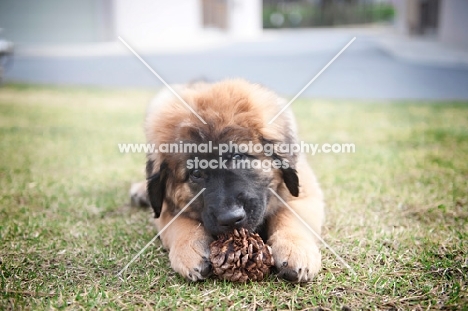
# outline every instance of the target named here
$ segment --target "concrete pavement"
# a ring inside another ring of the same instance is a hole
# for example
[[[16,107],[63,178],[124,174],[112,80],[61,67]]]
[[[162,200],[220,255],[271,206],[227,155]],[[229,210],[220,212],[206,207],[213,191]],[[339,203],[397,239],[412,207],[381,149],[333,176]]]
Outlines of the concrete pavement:
[[[450,47],[430,40],[423,44],[417,40],[410,40],[397,36],[389,28],[348,28],[344,29],[330,29],[266,31],[262,37],[254,41],[239,41],[214,33],[202,40],[195,38],[188,40],[193,46],[188,45],[182,41],[145,46],[135,46],[135,50],[169,83],[181,83],[201,78],[214,81],[230,77],[240,77],[263,84],[286,96],[293,96],[305,85],[356,35],[357,39],[308,89],[302,96],[320,98],[380,99],[468,99],[468,53],[461,47]],[[72,85],[86,85],[118,87],[162,87],[161,82],[120,42],[106,44],[60,48],[48,47],[19,49],[13,67],[6,75],[7,81]],[[131,44],[131,38],[125,38]]]

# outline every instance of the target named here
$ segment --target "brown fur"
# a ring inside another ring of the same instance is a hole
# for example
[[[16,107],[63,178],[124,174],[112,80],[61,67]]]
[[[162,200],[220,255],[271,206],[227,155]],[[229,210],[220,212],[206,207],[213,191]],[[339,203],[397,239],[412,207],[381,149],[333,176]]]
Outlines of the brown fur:
[[[265,88],[240,80],[228,80],[213,84],[197,84],[187,87],[178,87],[175,91],[208,123],[205,125],[175,97],[166,92],[155,99],[149,107],[145,127],[147,142],[152,144],[212,141],[216,143],[225,143],[232,141],[239,143],[250,141],[257,143],[267,142],[296,143],[296,136],[294,120],[289,110],[284,111],[271,125],[267,124],[280,110],[285,103],[275,94]],[[265,217],[268,224],[268,244],[272,246],[275,262],[280,276],[295,281],[310,281],[319,270],[321,259],[316,237],[273,195],[268,203]],[[185,277],[194,281],[204,279],[209,268],[209,243],[213,239],[205,232],[195,205],[190,207],[161,234],[163,245],[168,249],[172,268]],[[299,155],[282,155],[297,171],[300,185],[298,197],[293,197],[285,186],[280,170],[273,170],[264,176],[270,180],[269,187],[276,191],[307,223],[319,235],[324,216],[322,193],[313,174],[304,157]],[[165,192],[168,199],[163,203],[160,217],[155,220],[157,229],[161,231],[175,216],[195,195],[187,182],[187,174],[185,166],[186,154],[148,154],[148,160],[152,162],[148,176],[156,174],[161,164],[165,162],[172,173],[168,178]],[[132,188],[132,197],[146,197],[144,183]],[[261,153],[260,158],[268,158]]]

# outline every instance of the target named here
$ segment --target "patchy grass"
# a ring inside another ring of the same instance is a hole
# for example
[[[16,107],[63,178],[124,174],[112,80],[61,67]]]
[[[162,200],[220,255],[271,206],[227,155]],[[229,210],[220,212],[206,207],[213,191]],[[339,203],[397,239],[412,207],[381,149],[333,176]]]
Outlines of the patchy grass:
[[[142,123],[145,105],[153,94],[148,91],[83,89],[12,85],[0,89],[0,309],[143,309],[300,309],[318,307],[325,309],[464,309],[468,303],[468,105],[464,103],[391,103],[331,102],[300,100],[292,105],[299,119],[301,136],[305,141],[321,143],[355,143],[357,152],[350,154],[319,154],[309,157],[326,194],[327,216],[325,239],[356,270],[357,276],[351,275],[328,250],[323,249],[323,270],[311,284],[287,284],[273,276],[260,283],[235,284],[211,280],[199,283],[187,283],[170,269],[167,256],[158,241],[130,267],[125,282],[116,277],[117,272],[155,235],[149,211],[134,210],[128,207],[128,191],[130,183],[143,178],[144,154],[120,154],[116,144],[126,142],[144,142]]]

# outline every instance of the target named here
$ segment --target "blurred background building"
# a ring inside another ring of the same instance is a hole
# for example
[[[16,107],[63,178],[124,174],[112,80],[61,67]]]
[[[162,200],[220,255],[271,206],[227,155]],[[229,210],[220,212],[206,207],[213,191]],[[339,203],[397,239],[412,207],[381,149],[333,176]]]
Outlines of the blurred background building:
[[[67,43],[115,41],[117,35],[132,37],[134,41],[147,40],[152,36],[156,39],[198,35],[216,29],[239,36],[251,37],[260,35],[262,29],[281,28],[333,27],[348,25],[360,25],[372,23],[394,23],[401,32],[413,35],[427,35],[438,36],[443,42],[468,43],[468,18],[468,1],[462,0],[275,0],[176,0],[169,1],[157,0],[80,0],[43,0],[39,1],[11,0],[1,0],[0,5],[0,27],[5,29],[9,38],[18,43]]]
[[[19,43],[74,43],[115,41],[118,35],[130,37],[137,42],[143,40],[199,35],[205,30],[219,29],[235,35],[248,36],[258,35],[262,31],[261,15],[262,5],[260,0],[233,0],[229,1],[215,0],[131,0],[47,0],[35,1],[1,0],[0,5],[0,27],[5,29],[9,38]]]
[[[468,45],[468,1],[460,0],[409,0],[405,1],[396,1],[395,3],[398,14],[397,13],[396,25],[400,31],[412,35],[431,35],[438,38],[443,42],[451,43],[455,44]]]
[[[6,73],[7,81],[15,82],[115,86],[150,86],[159,84],[148,72],[144,72],[134,57],[117,39],[120,35],[171,83],[179,83],[201,78],[216,80],[228,77],[243,77],[266,85],[286,95],[295,94],[355,35],[358,39],[305,95],[325,97],[358,98],[468,98],[468,91],[465,86],[468,81],[468,4],[466,0],[177,0],[166,1],[160,0],[0,0],[0,28],[4,28],[3,37],[15,42],[15,63]]]

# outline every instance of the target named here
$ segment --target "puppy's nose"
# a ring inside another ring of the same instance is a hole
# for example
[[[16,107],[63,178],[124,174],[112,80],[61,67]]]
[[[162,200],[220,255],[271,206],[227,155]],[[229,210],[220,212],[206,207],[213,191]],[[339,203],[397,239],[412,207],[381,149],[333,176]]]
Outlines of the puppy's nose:
[[[243,208],[236,208],[238,209],[233,209],[219,216],[217,220],[218,220],[218,224],[221,226],[233,226],[238,225],[245,219],[246,215],[246,214]]]

